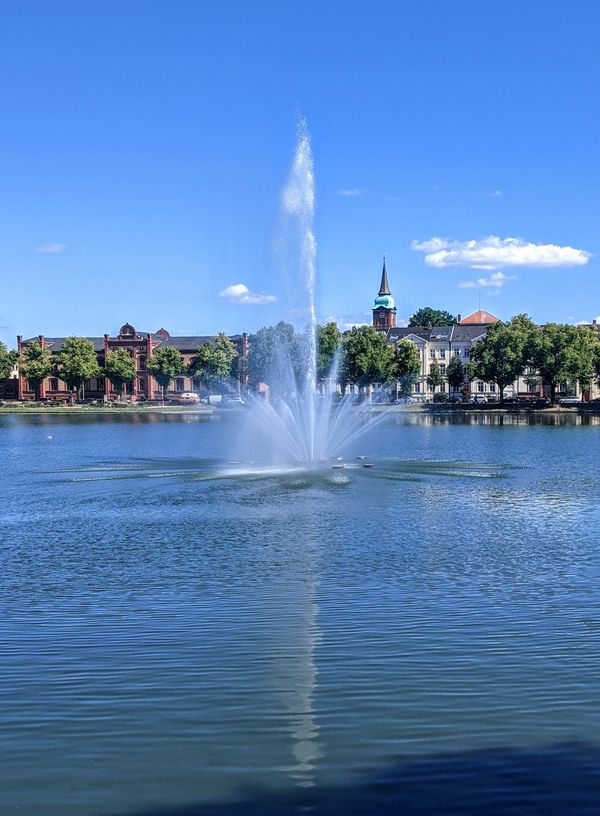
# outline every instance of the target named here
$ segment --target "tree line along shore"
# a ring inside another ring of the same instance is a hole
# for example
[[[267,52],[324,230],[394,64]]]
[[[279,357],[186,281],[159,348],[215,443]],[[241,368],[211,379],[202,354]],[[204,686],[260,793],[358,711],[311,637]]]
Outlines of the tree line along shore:
[[[391,398],[411,397],[423,365],[422,353],[408,338],[389,344],[384,333],[371,326],[357,326],[342,333],[334,322],[317,326],[314,337],[308,329],[302,333],[283,321],[274,326],[264,327],[249,337],[247,356],[240,360],[236,345],[222,332],[199,346],[195,354],[186,362],[176,347],[157,347],[144,363],[145,369],[158,383],[164,400],[174,379],[183,373],[195,378],[204,394],[225,394],[234,389],[279,391],[301,388],[314,355],[316,362],[315,378],[318,388],[335,388],[341,395],[351,390],[362,396],[374,388]],[[489,324],[483,337],[473,344],[466,361],[454,355],[443,368],[435,359],[428,362],[426,377],[432,401],[441,401],[455,394],[467,399],[471,381],[478,379],[496,384],[499,406],[504,404],[504,390],[526,373],[531,385],[543,383],[547,387],[550,403],[555,404],[558,395],[580,392],[590,398],[593,386],[600,381],[600,340],[594,327],[565,324],[538,326],[526,315],[517,315],[508,321]],[[17,352],[0,343],[0,383],[5,383],[17,373],[26,379],[36,395],[42,382],[50,376],[61,380],[72,395],[72,401],[85,399],[85,385],[92,378],[106,377],[121,400],[126,385],[134,380],[138,374],[136,361],[127,349],[120,348],[100,356],[91,341],[82,337],[67,337],[55,353],[38,341],[29,341]]]

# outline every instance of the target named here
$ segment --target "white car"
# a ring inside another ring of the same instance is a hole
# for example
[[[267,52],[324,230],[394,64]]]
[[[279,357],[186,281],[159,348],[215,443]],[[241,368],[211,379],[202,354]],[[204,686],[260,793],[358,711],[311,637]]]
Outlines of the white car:
[[[200,399],[197,393],[193,392],[182,392],[178,397],[178,402],[181,404],[192,404],[199,403]]]

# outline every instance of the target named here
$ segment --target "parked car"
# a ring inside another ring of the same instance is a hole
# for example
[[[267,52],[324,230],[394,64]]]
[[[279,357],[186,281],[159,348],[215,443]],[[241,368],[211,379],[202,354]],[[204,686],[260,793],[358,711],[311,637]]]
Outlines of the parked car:
[[[216,395],[210,395],[202,399],[202,403],[208,405],[220,405],[223,401],[223,397],[220,393]]]
[[[472,404],[487,404],[488,400],[484,394],[478,394],[471,396],[469,399],[469,403]]]
[[[404,404],[415,404],[419,401],[418,400],[412,397],[408,396],[409,397],[400,397],[395,400],[395,404],[397,405]]]
[[[200,398],[198,394],[194,392],[182,392],[178,397],[178,402],[181,404],[194,404],[199,402]]]
[[[559,399],[559,405],[564,406],[575,406],[581,404],[581,399],[577,397],[573,396],[567,396]]]
[[[234,406],[244,405],[245,402],[240,395],[234,395],[236,394],[227,396],[227,404]]]

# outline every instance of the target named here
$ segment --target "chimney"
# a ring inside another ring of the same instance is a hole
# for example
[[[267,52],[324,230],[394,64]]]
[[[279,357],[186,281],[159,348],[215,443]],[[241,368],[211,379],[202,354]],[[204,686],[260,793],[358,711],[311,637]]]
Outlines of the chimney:
[[[457,316],[456,321],[457,319],[457,323],[461,323],[462,317],[463,316],[459,313]]]

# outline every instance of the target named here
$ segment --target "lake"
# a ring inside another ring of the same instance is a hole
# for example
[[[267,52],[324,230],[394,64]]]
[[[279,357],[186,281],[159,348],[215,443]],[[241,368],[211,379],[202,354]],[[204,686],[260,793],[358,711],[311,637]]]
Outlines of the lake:
[[[1,520],[0,650],[1,812],[23,816],[191,816],[195,814],[531,814],[598,813],[600,792],[600,465],[600,424],[571,416],[536,419],[488,414],[435,416],[404,412],[392,415],[345,454],[344,468],[327,465],[314,475],[288,468],[263,472],[236,412],[211,419],[194,415],[0,416]]]

